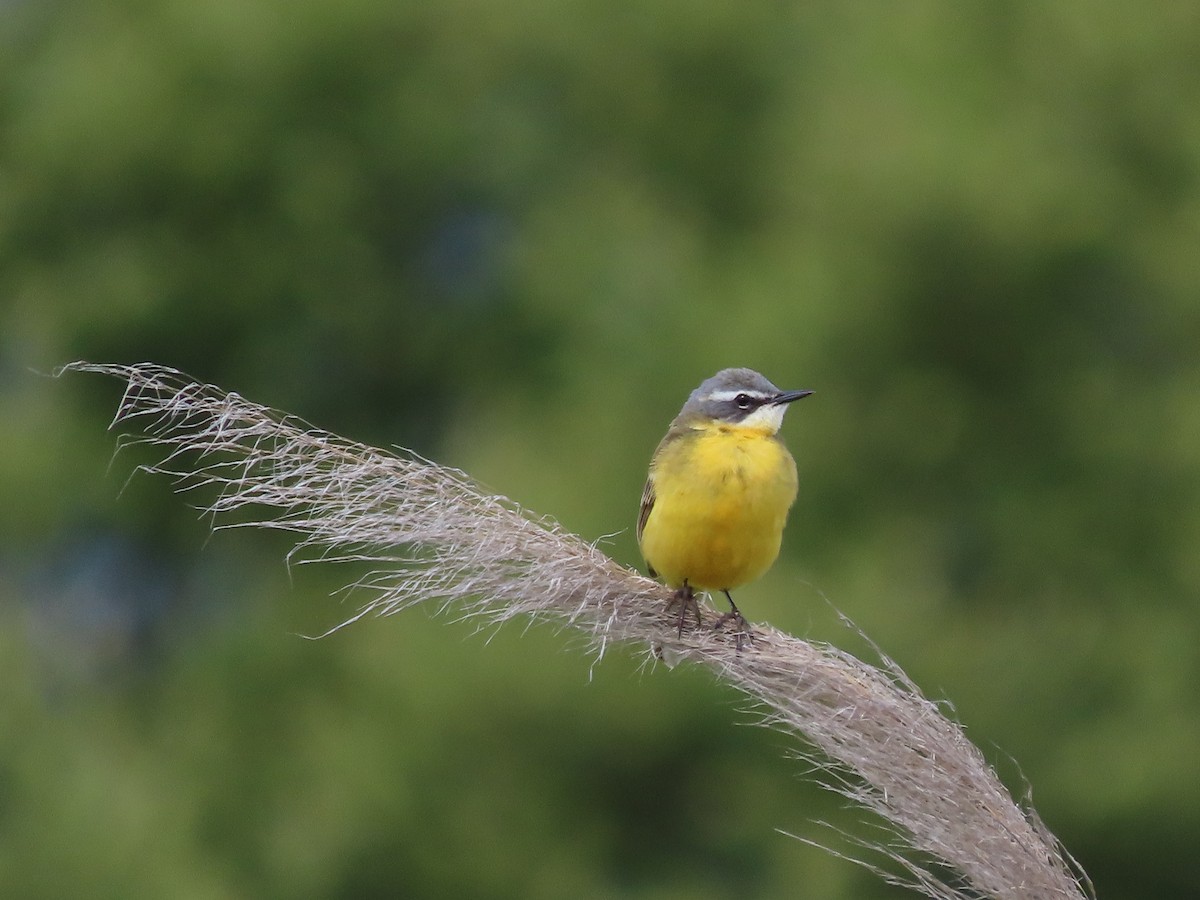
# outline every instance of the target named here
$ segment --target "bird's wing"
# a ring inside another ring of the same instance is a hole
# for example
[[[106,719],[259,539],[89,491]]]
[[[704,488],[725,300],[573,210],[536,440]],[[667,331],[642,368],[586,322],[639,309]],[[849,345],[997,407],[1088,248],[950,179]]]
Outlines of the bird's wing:
[[[636,531],[637,538],[640,543],[645,526],[655,503],[656,497],[653,473],[647,479],[644,488],[642,496]]]
[[[656,499],[653,473],[647,479],[644,487],[636,532],[639,545],[647,521],[652,510]],[[658,574],[653,567],[647,563],[647,568],[650,575],[655,578]]]
[[[655,451],[651,461],[650,470],[643,491],[636,531],[637,538],[640,546],[645,527],[656,502],[655,471],[658,460],[664,449],[687,431],[686,427],[679,424],[678,420],[673,423]],[[650,574],[655,577],[659,574],[648,563],[647,567]]]

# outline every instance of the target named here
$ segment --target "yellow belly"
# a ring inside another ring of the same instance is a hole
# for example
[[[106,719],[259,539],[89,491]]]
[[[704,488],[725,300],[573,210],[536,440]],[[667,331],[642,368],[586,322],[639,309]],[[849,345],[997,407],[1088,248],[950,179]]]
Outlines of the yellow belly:
[[[771,434],[726,426],[715,426],[683,436],[662,447],[653,467],[655,502],[642,532],[640,547],[647,562],[669,585],[679,586],[685,581],[702,590],[728,590],[760,577],[777,558],[787,514],[797,494],[796,464],[782,443]]]

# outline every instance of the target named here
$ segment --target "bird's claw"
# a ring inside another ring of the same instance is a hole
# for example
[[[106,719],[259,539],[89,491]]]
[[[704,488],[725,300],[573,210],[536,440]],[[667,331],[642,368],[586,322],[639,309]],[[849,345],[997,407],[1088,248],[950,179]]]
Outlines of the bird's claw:
[[[689,609],[693,614],[698,628],[702,626],[703,622],[694,590],[691,586],[685,583],[674,594],[667,607],[667,613],[670,614],[675,607],[679,607],[677,626],[677,635],[681,638]]]
[[[736,650],[740,652],[747,640],[752,646],[755,642],[754,633],[748,622],[738,610],[734,609],[721,615],[713,625],[713,631],[722,631],[726,625],[732,623],[733,627],[732,633],[734,637]]]

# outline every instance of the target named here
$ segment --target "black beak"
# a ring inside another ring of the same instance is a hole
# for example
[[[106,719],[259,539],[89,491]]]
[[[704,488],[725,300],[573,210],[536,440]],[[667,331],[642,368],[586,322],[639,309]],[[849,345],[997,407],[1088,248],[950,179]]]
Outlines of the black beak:
[[[814,393],[812,390],[800,390],[798,391],[789,391],[780,393],[770,401],[774,405],[784,405],[808,396]]]

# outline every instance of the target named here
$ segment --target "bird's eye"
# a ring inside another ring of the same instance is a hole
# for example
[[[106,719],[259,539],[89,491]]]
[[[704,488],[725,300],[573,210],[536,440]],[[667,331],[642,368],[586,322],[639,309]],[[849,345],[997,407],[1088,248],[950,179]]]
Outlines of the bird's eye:
[[[739,409],[744,410],[748,410],[754,405],[754,401],[752,397],[745,393],[740,393],[735,398],[735,402]]]

